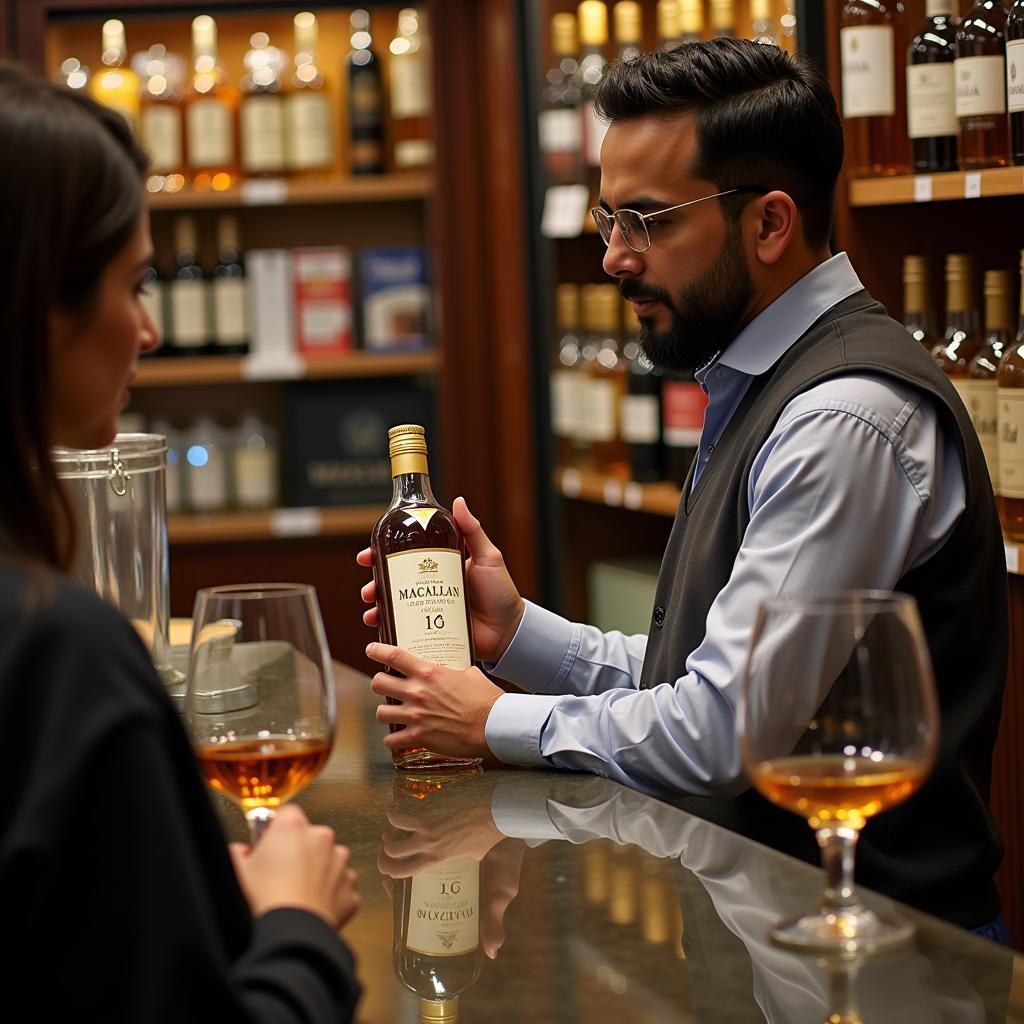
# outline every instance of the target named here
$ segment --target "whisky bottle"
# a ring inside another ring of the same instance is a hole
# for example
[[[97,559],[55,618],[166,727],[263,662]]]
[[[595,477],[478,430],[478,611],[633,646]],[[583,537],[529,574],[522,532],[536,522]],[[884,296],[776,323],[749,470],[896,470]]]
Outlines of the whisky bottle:
[[[750,0],[750,11],[752,34],[754,41],[764,44],[779,45],[779,41],[772,10],[772,0]]]
[[[214,353],[228,355],[239,355],[247,352],[249,335],[248,320],[248,293],[246,277],[240,259],[237,218],[232,215],[220,215],[217,222],[218,262],[213,271],[211,286],[212,298],[212,345]]]
[[[193,70],[185,108],[187,157],[195,188],[224,191],[238,180],[237,113],[239,98],[238,89],[229,82],[225,70],[218,64],[216,24],[211,16],[201,14],[192,21]]]
[[[165,45],[155,43],[141,58],[141,75],[140,140],[151,158],[145,185],[148,192],[178,192],[185,183],[184,123],[181,92],[182,78],[182,60],[167,52]]]
[[[576,183],[583,180],[582,158],[581,83],[577,52],[576,17],[569,12],[554,14],[551,24],[552,67],[546,72],[546,82],[541,99],[541,109],[538,120],[539,147],[548,185],[558,185]]]
[[[620,404],[620,426],[622,438],[628,448],[631,480],[646,483],[659,481],[664,478],[663,454],[661,439],[661,377],[643,351],[640,341],[640,325],[631,302],[625,301],[623,305],[623,354],[627,367],[627,393],[622,396]]]
[[[590,445],[591,465],[596,472],[627,481],[630,475],[629,450],[621,435],[619,418],[621,401],[626,392],[627,370],[619,345],[621,301],[617,287],[609,284],[595,286],[593,292],[594,314],[591,322],[594,330],[587,343],[596,349],[593,361],[588,364],[590,378],[587,397],[589,406],[587,420]]]
[[[684,39],[682,31],[683,7],[693,8],[694,4],[700,5],[701,0],[658,0],[656,7],[656,23],[659,48],[663,50],[670,50],[679,45]],[[701,19],[704,14],[701,7]]]
[[[980,349],[980,340],[976,326],[976,316],[971,299],[972,283],[972,261],[970,256],[962,254],[949,254],[946,259],[946,325],[943,339],[938,342],[932,351],[933,358],[960,393],[963,383],[967,378],[969,364]]]
[[[461,671],[472,667],[475,657],[466,586],[465,543],[452,515],[437,503],[431,491],[424,428],[416,425],[400,425],[388,430],[394,496],[388,509],[378,521],[371,534],[381,641],[407,650],[421,658]],[[479,764],[479,759],[458,758],[437,754],[420,747],[393,752],[395,766],[406,769],[446,769]]]
[[[1006,59],[1007,105],[1009,116],[1010,154],[1014,164],[1024,164],[1024,0],[1015,0],[1007,14],[1006,27]]]
[[[208,284],[196,259],[197,249],[195,223],[191,215],[178,216],[175,224],[177,268],[169,285],[169,300],[170,322],[168,334],[168,351],[178,355],[196,355],[205,353],[210,337]]]
[[[979,438],[994,489],[998,492],[998,410],[997,385],[998,367],[1003,355],[1010,347],[1012,336],[1011,273],[1003,270],[990,270],[985,272],[984,285],[985,307],[985,328],[981,346],[968,365],[967,379],[961,382],[958,390],[970,414]]]
[[[909,148],[906,133],[906,79],[904,61],[907,52],[903,4],[898,0],[843,0],[840,35],[842,92],[842,107],[847,147],[846,166],[851,177],[906,174],[909,164]]]
[[[696,454],[703,426],[704,415],[707,405],[707,396],[691,374],[670,373],[666,372],[662,378],[662,431],[664,446],[666,479],[681,488]]]
[[[551,421],[556,447],[555,456],[557,465],[563,468],[573,464],[573,440],[576,430],[576,422],[580,412],[580,376],[581,348],[579,334],[579,290],[575,284],[563,283],[556,288],[556,339],[550,378]]]
[[[277,176],[286,170],[285,134],[285,110],[281,78],[285,57],[278,48],[271,46],[268,33],[256,32],[250,36],[250,48],[242,59],[246,70],[239,83],[242,94],[239,119],[242,169],[249,176]]]
[[[903,323],[912,336],[930,353],[938,341],[934,331],[929,298],[929,264],[926,256],[908,255],[903,258],[903,274],[904,296]]]
[[[186,456],[183,468],[185,500],[189,510],[198,513],[218,513],[224,511],[230,503],[229,469],[225,431],[208,416],[201,416],[186,436]]]
[[[607,122],[597,116],[594,100],[596,90],[606,71],[605,47],[608,39],[607,8],[603,0],[583,0],[578,9],[579,31],[581,46],[580,70],[581,82],[581,109],[583,148],[586,164],[591,167],[599,167],[601,146],[608,128]]]
[[[279,459],[276,435],[273,429],[265,423],[254,412],[247,412],[236,430],[232,452],[232,471],[238,507],[247,510],[265,510],[275,507],[278,502]]]
[[[425,13],[410,7],[398,11],[397,34],[390,42],[390,141],[393,169],[398,172],[420,170],[430,166],[434,159],[431,117],[432,106],[431,58]]]
[[[956,86],[954,72],[956,23],[953,17],[953,0],[927,0],[926,22],[910,43],[907,60],[907,125],[911,146],[911,165],[914,172],[923,173],[954,171],[957,167],[957,139],[959,128],[956,113]]]
[[[704,26],[704,15],[703,0],[678,0],[679,33],[680,41],[685,42],[698,41],[703,38]]]
[[[620,0],[613,6],[613,30],[618,60],[624,62],[636,59],[642,53],[642,14],[640,4],[633,0]]]
[[[287,166],[291,173],[312,177],[322,177],[331,167],[334,160],[334,150],[331,101],[318,58],[318,23],[315,15],[309,11],[296,14],[293,20],[295,53],[293,70],[285,98],[285,146]]]
[[[1006,98],[1007,87],[1005,34],[1006,10],[1001,0],[980,0],[960,22],[956,37],[956,111],[960,128],[958,152],[960,169],[967,170],[1004,165],[1009,162],[1009,146]]]
[[[89,91],[95,100],[121,114],[134,132],[138,133],[138,120],[140,104],[138,75],[127,65],[127,49],[124,23],[117,19],[108,19],[102,25],[102,49],[101,60],[103,67],[89,81]]]
[[[999,467],[998,489],[1000,514],[1004,532],[1011,540],[1024,543],[1024,249],[1021,253],[1021,297],[1019,325],[1015,340],[1008,348],[999,364],[997,382],[999,437],[998,451]]]
[[[710,23],[712,32],[715,37],[736,37],[736,16],[734,0],[710,0]]]
[[[380,61],[375,54],[370,29],[370,15],[366,10],[356,9],[350,15],[351,36],[350,41],[352,49],[347,58],[348,103],[351,173],[355,175],[379,174],[384,172],[384,136],[383,91]]]

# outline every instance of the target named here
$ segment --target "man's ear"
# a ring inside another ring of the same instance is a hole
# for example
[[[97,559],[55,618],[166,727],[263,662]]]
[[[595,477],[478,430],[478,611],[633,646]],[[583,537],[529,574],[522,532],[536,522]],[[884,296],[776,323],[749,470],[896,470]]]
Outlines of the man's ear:
[[[752,215],[757,218],[756,233],[754,244],[757,257],[761,263],[768,265],[774,264],[784,256],[800,230],[798,211],[791,197],[785,192],[776,190],[768,193],[752,204]]]

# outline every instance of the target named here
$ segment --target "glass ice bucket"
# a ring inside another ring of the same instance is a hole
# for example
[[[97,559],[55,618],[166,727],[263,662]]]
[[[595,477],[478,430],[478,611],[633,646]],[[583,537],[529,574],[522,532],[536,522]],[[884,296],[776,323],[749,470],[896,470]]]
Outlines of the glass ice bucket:
[[[79,533],[74,577],[114,604],[129,619],[147,645],[159,674],[170,687],[183,683],[183,675],[171,666],[169,639],[169,582],[165,487],[166,439],[160,434],[119,433],[109,447],[91,450],[56,448],[53,453],[55,464],[73,503]]]

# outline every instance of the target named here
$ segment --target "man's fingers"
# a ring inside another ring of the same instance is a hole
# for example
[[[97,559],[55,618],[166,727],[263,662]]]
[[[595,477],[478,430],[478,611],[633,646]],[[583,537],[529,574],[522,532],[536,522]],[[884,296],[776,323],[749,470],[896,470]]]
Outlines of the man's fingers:
[[[366,548],[359,551],[356,557],[356,561],[360,566],[371,569],[373,560],[372,557],[372,552],[370,548]]]
[[[370,627],[375,628],[378,626],[379,617],[377,608],[375,607],[365,610],[362,617],[365,624]]]
[[[480,521],[471,513],[464,498],[459,496],[453,503],[453,515],[464,535],[469,553],[478,566],[498,566],[504,563],[498,548],[491,542],[482,528]]]
[[[389,667],[406,676],[417,676],[425,679],[431,675],[436,666],[421,659],[409,652],[391,645],[376,642],[368,644],[366,648],[366,653],[369,658]]]
[[[376,604],[376,585],[375,581],[370,581],[361,588],[360,595],[364,603],[372,605]]]

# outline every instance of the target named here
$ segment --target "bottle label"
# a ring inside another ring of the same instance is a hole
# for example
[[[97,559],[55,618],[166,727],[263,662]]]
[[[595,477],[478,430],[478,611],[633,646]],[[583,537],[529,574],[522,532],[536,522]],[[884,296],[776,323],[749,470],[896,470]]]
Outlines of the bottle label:
[[[956,113],[956,104],[954,66],[952,62],[938,64],[911,65],[907,67],[907,100],[908,134],[911,139],[956,135],[959,130]]]
[[[284,108],[282,97],[275,95],[253,95],[243,101],[240,118],[242,163],[245,170],[252,172],[277,172],[285,167]]]
[[[662,391],[663,438],[666,445],[672,447],[694,447],[698,445],[703,427],[704,415],[709,399],[699,385],[693,382],[664,381]]]
[[[175,345],[181,347],[200,347],[208,341],[207,313],[207,287],[204,281],[172,281],[170,287],[171,336]]]
[[[1012,113],[1024,111],[1024,39],[1015,39],[1006,44],[1006,78],[1008,111]]]
[[[140,300],[155,328],[159,339],[163,340],[165,332],[164,317],[164,285],[158,281],[147,281],[144,286],[145,290],[140,296]]]
[[[403,169],[427,167],[433,163],[434,155],[434,145],[431,139],[408,139],[406,140],[396,140],[394,147],[394,161],[396,168]]]
[[[588,407],[584,422],[586,437],[592,442],[611,442],[616,438],[617,416],[617,389],[613,380],[603,379],[593,379],[588,382],[586,399]]]
[[[151,171],[158,174],[180,171],[183,167],[181,110],[177,107],[169,104],[151,104],[144,109],[141,116],[141,140],[151,159]]]
[[[629,444],[656,444],[660,438],[659,403],[655,395],[637,395],[624,395],[621,399],[621,432],[623,441]]]
[[[878,25],[874,26],[846,27],[840,30],[841,50],[842,107],[844,117],[891,116],[895,113],[894,53],[894,32],[891,26]]]
[[[1006,112],[1006,82],[1005,61],[1002,55],[959,58],[954,63],[956,79],[956,113],[958,117],[1000,115]]]
[[[431,86],[428,61],[421,51],[404,57],[392,58],[391,67],[391,115],[393,119],[400,119],[428,116],[431,110]]]
[[[213,343],[221,345],[237,345],[245,342],[248,338],[247,289],[245,280],[237,278],[219,278],[212,281],[214,332]]]
[[[997,383],[995,379],[952,378],[952,383],[970,415],[979,438],[994,489],[998,489],[999,475],[999,443]]]
[[[551,413],[552,427],[556,436],[564,438],[572,437],[576,430],[576,415],[579,402],[575,394],[579,382],[577,372],[569,369],[555,369],[551,375]]]
[[[259,449],[244,447],[236,449],[234,461],[236,496],[240,505],[245,508],[258,509],[270,508],[276,504],[277,490],[276,482],[277,478],[276,453],[274,449],[269,447]]]
[[[412,877],[406,945],[408,949],[431,956],[457,956],[474,951],[479,946],[479,862],[469,856],[445,861]]]
[[[381,94],[379,81],[376,73],[371,71],[355,72],[351,78],[350,87],[351,124],[353,130],[379,131],[381,122]]]
[[[289,166],[298,170],[302,170],[326,167],[332,163],[333,153],[330,102],[326,94],[301,91],[291,94],[288,98],[285,112],[287,140],[286,148]]]
[[[449,549],[419,548],[414,550],[387,555],[387,566],[397,645],[424,659],[458,670],[468,669],[471,664],[461,552]]]
[[[583,130],[586,160],[589,166],[600,167],[600,159],[601,147],[609,126],[609,122],[598,116],[593,100],[586,100],[582,107]]]
[[[542,153],[579,153],[581,146],[581,125],[579,112],[570,108],[543,110],[538,119],[539,146]]]
[[[186,118],[188,157],[191,168],[218,167],[232,164],[234,156],[234,149],[232,133],[232,115],[230,109],[214,98],[195,100],[188,106]]]
[[[219,448],[211,445],[198,450],[206,453],[206,463],[197,466],[190,458],[188,480],[188,496],[190,508],[196,511],[213,512],[223,510],[227,505],[227,465],[223,454]],[[195,457],[191,448],[189,452],[190,457]]]
[[[999,461],[999,494],[1008,498],[1024,499],[1024,389],[1009,389],[1000,387],[997,391],[999,431],[998,455]]]

